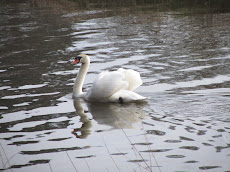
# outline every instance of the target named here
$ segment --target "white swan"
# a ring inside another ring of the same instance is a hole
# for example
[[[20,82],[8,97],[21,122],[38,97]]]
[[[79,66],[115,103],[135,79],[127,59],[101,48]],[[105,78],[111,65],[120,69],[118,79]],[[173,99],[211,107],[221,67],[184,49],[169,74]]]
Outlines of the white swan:
[[[80,54],[80,55],[76,57],[74,62],[71,63],[73,64],[82,63],[78,74],[75,81],[73,88],[73,96],[79,98],[83,98],[87,101],[110,102],[117,102],[119,103],[137,101],[146,99],[146,97],[144,97],[132,91],[141,85],[142,81],[139,73],[131,69],[126,70],[126,69],[121,68],[116,71],[108,72],[110,71],[105,71],[99,74],[99,75],[94,81],[92,86],[88,92],[82,92],[82,86],[90,64],[90,57],[84,54]]]

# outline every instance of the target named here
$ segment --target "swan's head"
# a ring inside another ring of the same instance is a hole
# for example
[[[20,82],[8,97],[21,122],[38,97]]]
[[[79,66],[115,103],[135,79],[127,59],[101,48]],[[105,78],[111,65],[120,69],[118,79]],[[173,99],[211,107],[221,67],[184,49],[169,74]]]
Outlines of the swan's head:
[[[83,63],[81,64],[90,63],[90,59],[88,55],[84,54],[82,54],[78,55],[76,58],[75,56],[75,61],[72,62],[72,64]]]

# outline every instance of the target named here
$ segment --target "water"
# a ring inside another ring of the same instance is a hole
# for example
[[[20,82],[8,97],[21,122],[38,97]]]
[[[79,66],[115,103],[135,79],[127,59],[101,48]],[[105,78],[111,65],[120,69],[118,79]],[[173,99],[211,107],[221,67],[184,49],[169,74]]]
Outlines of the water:
[[[29,7],[27,3],[1,5],[0,32],[1,37],[0,48],[0,73],[1,81],[0,85],[1,133],[0,137],[1,147],[1,169],[7,171],[151,171],[229,171],[230,143],[230,27],[230,13],[190,13],[176,12],[132,11],[92,10],[84,11],[80,10],[60,11],[53,8],[36,7]],[[115,70],[121,67],[134,69],[141,74],[144,84],[135,91],[149,98],[145,103],[117,104],[92,104],[72,99],[72,88],[79,66],[71,66],[71,59],[82,52],[90,55],[92,63],[85,81],[84,90],[88,89],[97,75],[104,70]]]

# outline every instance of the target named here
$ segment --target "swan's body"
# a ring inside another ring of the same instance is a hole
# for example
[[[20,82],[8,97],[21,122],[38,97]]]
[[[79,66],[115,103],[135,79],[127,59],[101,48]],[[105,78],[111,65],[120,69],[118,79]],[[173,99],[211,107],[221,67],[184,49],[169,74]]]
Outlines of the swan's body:
[[[116,71],[108,72],[110,71],[105,71],[99,74],[99,75],[94,81],[92,86],[88,92],[82,92],[82,86],[90,64],[90,58],[86,55],[82,54],[77,57],[76,57],[74,62],[71,64],[82,63],[78,74],[75,81],[73,89],[73,95],[74,97],[83,98],[87,101],[110,102],[120,102],[118,103],[137,101],[146,99],[146,97],[144,97],[132,91],[141,85],[142,81],[139,73],[131,69],[126,70],[126,69],[121,68]]]

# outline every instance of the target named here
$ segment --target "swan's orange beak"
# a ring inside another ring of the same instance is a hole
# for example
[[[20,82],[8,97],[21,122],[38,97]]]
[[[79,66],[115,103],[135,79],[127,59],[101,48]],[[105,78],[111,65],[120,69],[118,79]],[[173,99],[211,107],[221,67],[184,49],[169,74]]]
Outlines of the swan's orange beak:
[[[76,60],[71,63],[72,64],[76,64],[80,62],[79,58],[76,58],[78,59],[74,59]]]

